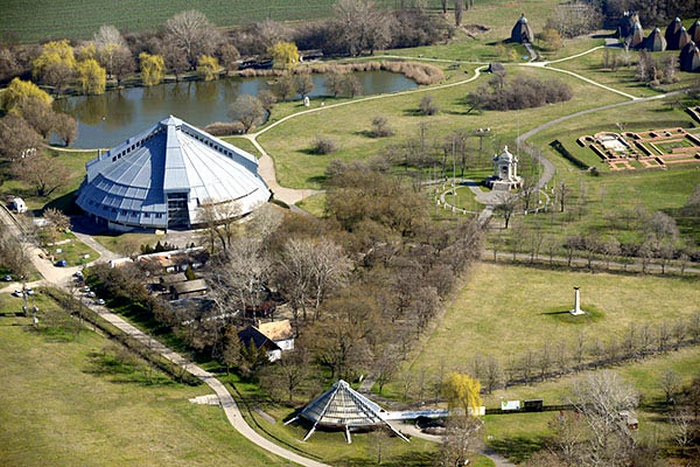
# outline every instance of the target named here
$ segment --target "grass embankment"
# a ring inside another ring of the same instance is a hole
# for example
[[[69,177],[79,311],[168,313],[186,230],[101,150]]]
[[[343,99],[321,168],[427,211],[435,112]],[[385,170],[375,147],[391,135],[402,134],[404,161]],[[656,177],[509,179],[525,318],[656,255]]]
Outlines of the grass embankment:
[[[107,339],[93,332],[84,330],[70,339],[57,339],[54,335],[35,332],[28,325],[29,319],[0,318],[0,362],[0,377],[3,381],[3,389],[0,393],[0,417],[4,420],[0,432],[0,462],[4,465],[106,465],[250,465],[254,466],[287,465],[275,457],[252,446],[232,429],[218,407],[194,405],[188,402],[189,398],[208,393],[205,387],[194,388],[176,383],[138,359],[128,357],[123,362],[119,353]],[[42,298],[39,305],[43,312],[51,304]],[[3,298],[3,311],[8,308]]]

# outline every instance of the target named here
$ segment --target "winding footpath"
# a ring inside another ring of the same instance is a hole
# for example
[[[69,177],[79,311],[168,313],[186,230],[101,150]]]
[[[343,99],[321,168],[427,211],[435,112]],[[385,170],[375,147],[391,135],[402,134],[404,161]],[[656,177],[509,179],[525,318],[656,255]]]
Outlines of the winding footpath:
[[[132,338],[160,354],[207,384],[218,396],[222,409],[233,428],[254,444],[280,457],[303,466],[314,467],[329,467],[328,465],[300,455],[274,443],[253,430],[244,419],[239,408],[230,392],[216,377],[141,331],[104,307],[88,303],[90,307],[104,319]],[[260,136],[290,119],[325,110],[374,100],[433,91],[463,85],[477,80],[486,66],[479,64],[470,78],[442,85],[368,97],[310,109],[287,116],[254,133],[245,136],[261,154],[259,161],[259,171],[277,198],[291,205],[319,191],[293,189],[280,186],[277,180],[273,159],[258,141]],[[554,68],[552,64],[590,53],[602,47],[601,46],[567,58],[550,62],[532,62],[520,65],[548,69],[556,72],[565,73],[629,99],[625,101],[582,111],[558,118],[532,129],[517,138],[517,143],[542,163],[543,171],[538,184],[540,189],[544,188],[554,175],[554,165],[537,151],[525,145],[525,141],[541,131],[567,120],[588,114],[613,108],[663,98],[666,94],[642,99],[596,82],[571,71]],[[71,276],[78,268],[56,268],[46,259],[40,256],[40,250],[30,244],[30,258],[43,279],[32,284],[48,284],[70,288]],[[79,239],[101,254],[101,260],[113,259],[116,255],[103,247],[89,236],[78,234]],[[506,467],[512,464],[487,448],[481,448],[481,452],[493,460],[497,467]],[[10,213],[0,208],[0,216],[9,229],[17,230],[17,235],[21,238],[21,233],[13,221]],[[404,429],[414,436],[425,438],[430,435],[423,435],[406,425]],[[426,59],[411,57],[400,57],[404,59],[453,62],[455,60]],[[482,214],[489,215],[493,208],[490,204]],[[11,290],[17,284],[10,284],[3,290]]]

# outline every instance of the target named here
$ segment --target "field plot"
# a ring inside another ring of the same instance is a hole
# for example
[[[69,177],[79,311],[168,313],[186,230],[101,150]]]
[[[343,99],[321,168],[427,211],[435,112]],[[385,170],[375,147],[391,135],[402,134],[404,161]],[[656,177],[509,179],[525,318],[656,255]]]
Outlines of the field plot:
[[[0,377],[4,383],[0,395],[0,445],[0,464],[18,466],[50,465],[55,466],[91,465],[96,466],[128,465],[151,466],[239,465],[254,466],[287,465],[269,454],[252,446],[232,429],[218,407],[191,404],[187,399],[208,393],[204,386],[195,388],[177,384],[141,362],[125,367],[108,358],[109,341],[105,338],[84,330],[71,341],[58,340],[49,335],[40,335],[29,330],[28,326],[17,326],[7,318],[0,318]],[[42,300],[40,306],[43,310],[47,306]]]
[[[592,136],[582,136],[577,141],[580,146],[589,147],[603,161],[607,163],[611,170],[633,170],[634,168],[629,162],[634,159],[638,161],[644,168],[665,168],[669,165],[697,162],[700,158],[700,140],[682,128],[671,128],[638,133],[628,132],[621,134],[609,132],[598,133]]]
[[[113,25],[123,32],[136,32],[155,28],[177,13],[195,8],[203,12],[215,24],[220,27],[232,26],[250,21],[258,21],[268,18],[279,21],[312,20],[331,16],[334,0],[307,0],[303,2],[292,2],[281,0],[239,0],[235,2],[225,2],[218,0],[202,0],[194,3],[184,0],[122,0],[113,8],[105,8],[105,3],[94,0],[69,1],[65,0],[37,0],[28,4],[22,0],[5,0],[3,4],[3,14],[0,23],[0,31],[16,31],[24,42],[50,38],[90,38],[104,23]],[[375,3],[394,6],[393,0],[380,0]],[[431,6],[436,7],[439,3],[435,0],[430,0]]]
[[[696,280],[536,270],[531,268],[481,263],[475,268],[470,283],[458,292],[445,317],[411,368],[414,373],[424,367],[432,370],[443,364],[446,370],[464,368],[476,353],[494,356],[505,361],[511,357],[520,357],[525,351],[541,349],[546,341],[553,345],[557,342],[573,343],[577,335],[583,332],[589,343],[595,339],[606,341],[612,337],[620,338],[632,323],[640,325],[647,323],[653,327],[665,321],[672,322],[680,318],[687,318],[698,310],[697,305],[700,301],[700,289]],[[581,286],[582,308],[594,312],[575,321],[567,312],[573,307],[573,286]]]

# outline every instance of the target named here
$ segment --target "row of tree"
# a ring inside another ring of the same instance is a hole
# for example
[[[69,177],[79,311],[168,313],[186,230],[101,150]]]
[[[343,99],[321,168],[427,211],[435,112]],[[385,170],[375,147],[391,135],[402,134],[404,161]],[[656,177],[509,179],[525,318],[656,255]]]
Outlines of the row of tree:
[[[143,84],[150,85],[157,83],[167,71],[179,78],[185,72],[197,70],[204,79],[214,79],[222,68],[229,72],[237,68],[241,53],[246,56],[267,56],[286,63],[299,61],[297,46],[302,49],[322,49],[326,55],[355,55],[385,47],[409,47],[431,44],[443,39],[447,33],[445,24],[438,18],[419,8],[385,10],[366,0],[339,0],[334,9],[335,19],[292,27],[269,19],[223,33],[198,10],[185,11],[172,17],[159,27],[147,32],[123,35],[112,25],[103,25],[90,41],[80,42],[73,46],[66,40],[48,42],[42,46],[21,46],[9,40],[0,46],[0,80],[7,80],[31,70],[34,80],[52,88],[59,95],[69,84],[76,83],[84,94],[99,94],[104,92],[105,78],[114,79],[118,85],[138,69],[144,76]]]

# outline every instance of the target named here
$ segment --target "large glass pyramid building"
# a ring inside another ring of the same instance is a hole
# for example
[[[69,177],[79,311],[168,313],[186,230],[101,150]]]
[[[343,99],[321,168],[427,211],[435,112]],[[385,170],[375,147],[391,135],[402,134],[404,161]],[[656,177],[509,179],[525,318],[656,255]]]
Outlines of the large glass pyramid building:
[[[213,206],[218,213],[247,214],[268,200],[271,194],[258,172],[258,162],[254,156],[174,117],[170,116],[149,129],[100,155],[86,164],[87,173],[78,195],[77,204],[97,222],[116,230],[185,228],[202,223],[202,206]]]

